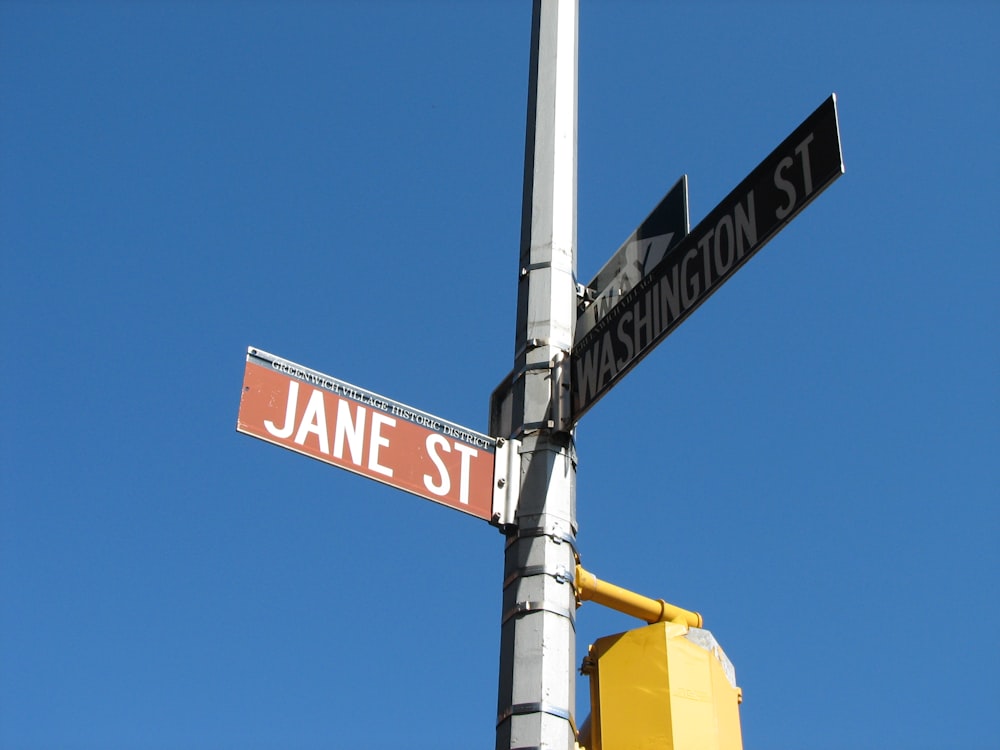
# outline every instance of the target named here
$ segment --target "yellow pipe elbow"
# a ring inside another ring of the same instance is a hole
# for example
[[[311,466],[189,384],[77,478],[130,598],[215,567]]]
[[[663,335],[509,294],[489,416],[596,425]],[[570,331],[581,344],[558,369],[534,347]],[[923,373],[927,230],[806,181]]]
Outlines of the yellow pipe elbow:
[[[645,621],[650,624],[658,622],[672,622],[700,628],[703,626],[703,618],[699,613],[687,610],[668,603],[661,599],[652,599],[600,580],[594,575],[577,564],[576,569],[576,589],[578,602],[592,601]]]

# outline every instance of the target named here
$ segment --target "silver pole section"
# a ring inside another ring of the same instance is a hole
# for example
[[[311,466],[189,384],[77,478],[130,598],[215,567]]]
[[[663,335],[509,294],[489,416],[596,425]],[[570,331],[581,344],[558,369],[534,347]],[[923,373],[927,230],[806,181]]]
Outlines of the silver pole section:
[[[575,500],[576,465],[569,413],[568,357],[573,341],[576,313],[577,52],[578,40],[578,0],[534,0],[517,313],[517,332],[513,378],[511,437],[521,438],[521,489],[514,529],[508,532],[505,560],[496,746],[497,750],[572,750],[575,739],[575,599],[574,588],[576,515]]]

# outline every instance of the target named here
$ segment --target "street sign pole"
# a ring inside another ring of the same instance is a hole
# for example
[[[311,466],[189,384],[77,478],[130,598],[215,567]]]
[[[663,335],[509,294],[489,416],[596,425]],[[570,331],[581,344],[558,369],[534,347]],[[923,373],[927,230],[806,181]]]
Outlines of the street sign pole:
[[[576,471],[567,377],[577,311],[575,282],[578,0],[534,0],[518,291],[517,327],[512,388],[511,438],[521,439],[521,489],[514,524],[508,527],[505,553],[496,750],[532,748],[572,749],[575,741],[575,483]]]
[[[575,712],[576,600],[591,599],[577,553],[575,422],[844,171],[835,95],[822,104],[689,233],[686,175],[668,193],[585,288],[576,284],[578,0],[533,0],[514,366],[491,395],[489,436],[252,347],[248,350],[237,431],[482,519],[499,527],[505,536],[496,733],[496,750],[573,750],[578,736]],[[599,700],[591,714],[599,718]]]

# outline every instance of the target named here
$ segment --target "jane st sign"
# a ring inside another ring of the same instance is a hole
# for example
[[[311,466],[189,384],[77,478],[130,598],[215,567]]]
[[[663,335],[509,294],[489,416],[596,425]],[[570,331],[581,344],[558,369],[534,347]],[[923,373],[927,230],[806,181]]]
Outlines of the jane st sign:
[[[575,342],[571,357],[573,421],[578,420],[583,414],[821,192],[844,172],[835,97],[831,95],[688,234],[587,330]]]
[[[487,436],[255,348],[248,349],[237,427],[238,431],[486,520],[498,521],[503,500],[494,490],[507,484],[506,449],[511,443]]]

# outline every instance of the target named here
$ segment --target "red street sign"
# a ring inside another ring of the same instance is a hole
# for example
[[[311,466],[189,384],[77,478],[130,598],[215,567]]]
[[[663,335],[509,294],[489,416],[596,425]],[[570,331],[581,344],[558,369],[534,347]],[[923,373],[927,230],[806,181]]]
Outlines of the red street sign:
[[[493,517],[494,481],[497,440],[252,347],[248,351],[237,427],[238,431],[489,521]]]

